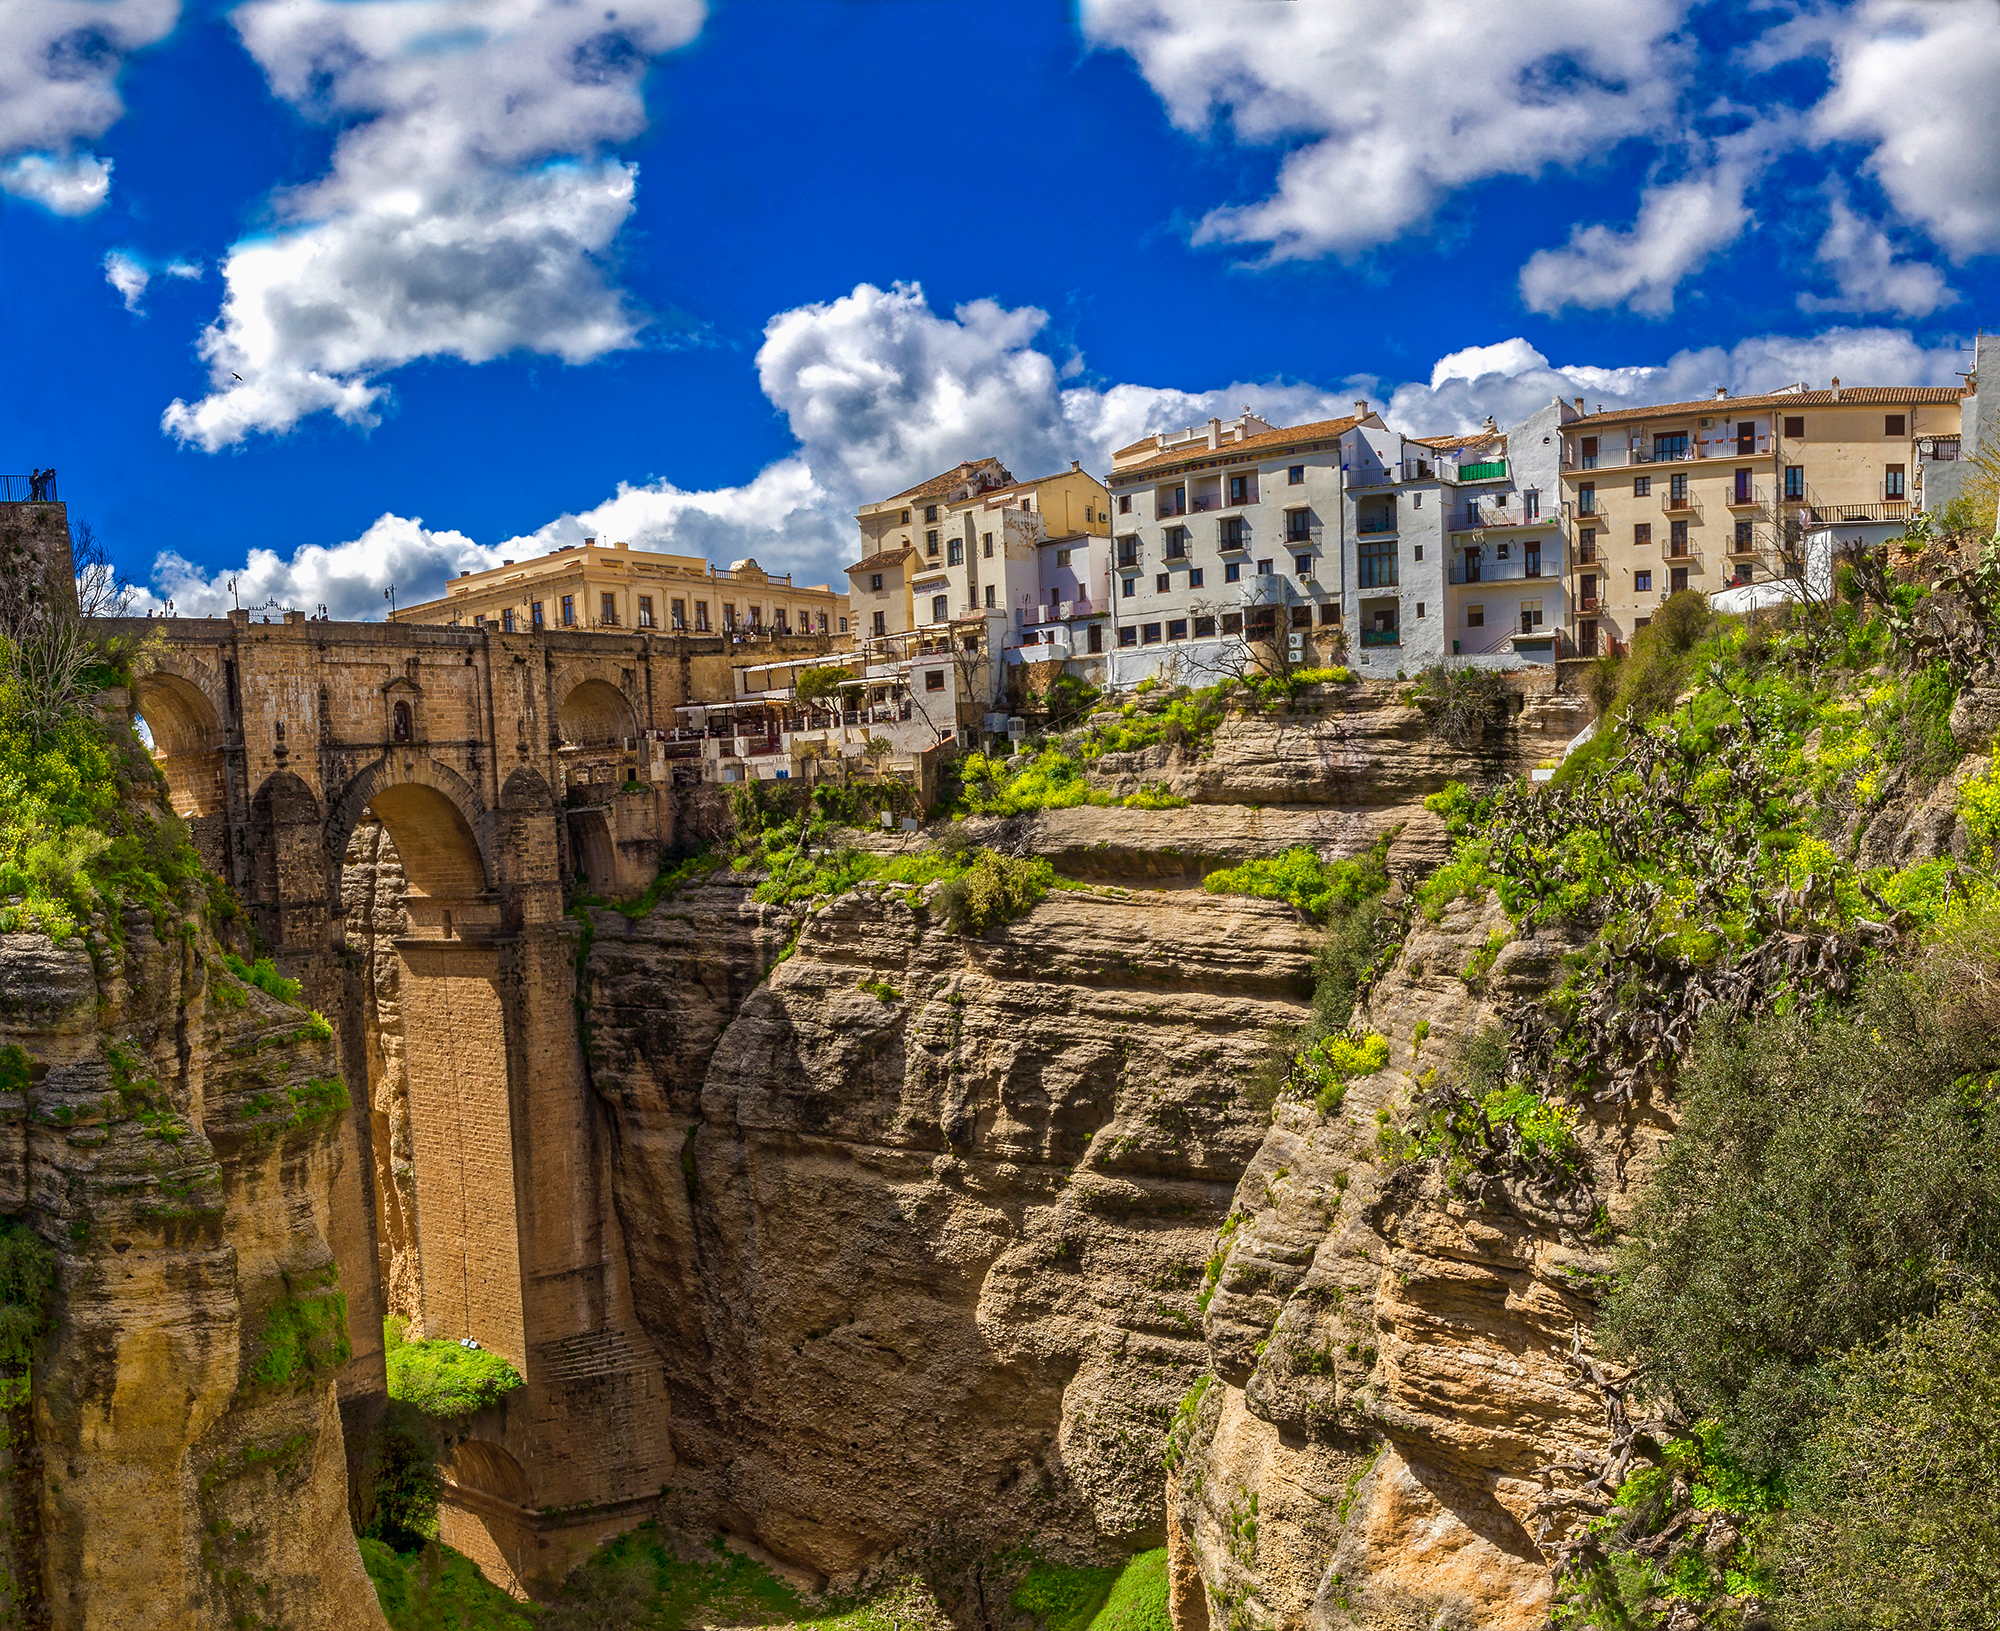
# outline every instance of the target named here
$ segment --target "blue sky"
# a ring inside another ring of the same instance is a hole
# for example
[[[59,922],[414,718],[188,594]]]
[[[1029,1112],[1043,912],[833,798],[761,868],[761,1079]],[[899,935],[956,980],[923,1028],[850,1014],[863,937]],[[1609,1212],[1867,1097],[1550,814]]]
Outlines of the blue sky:
[[[1,441],[7,470],[57,466],[63,494],[137,581],[191,611],[226,605],[232,572],[249,600],[374,614],[390,581],[407,601],[461,570],[592,534],[829,576],[849,557],[852,506],[989,451],[1028,476],[1245,403],[1282,420],[1332,414],[1364,394],[1417,434],[1533,410],[1557,393],[1619,403],[1788,383],[1947,383],[2000,288],[2000,8],[1987,0],[1690,8],[1649,0],[1544,0],[1479,16],[1451,0],[1094,0],[983,5],[948,0],[254,0],[14,0],[31,48],[0,68]]]

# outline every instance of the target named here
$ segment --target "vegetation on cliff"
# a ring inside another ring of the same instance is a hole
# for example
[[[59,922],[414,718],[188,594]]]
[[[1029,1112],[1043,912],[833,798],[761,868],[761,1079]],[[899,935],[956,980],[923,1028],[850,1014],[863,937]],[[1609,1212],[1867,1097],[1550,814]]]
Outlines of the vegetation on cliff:
[[[409,1340],[405,1320],[392,1316],[384,1320],[384,1342],[389,1396],[433,1417],[451,1419],[469,1415],[499,1401],[506,1394],[523,1385],[523,1377],[507,1359],[482,1348],[470,1348],[447,1338]]]

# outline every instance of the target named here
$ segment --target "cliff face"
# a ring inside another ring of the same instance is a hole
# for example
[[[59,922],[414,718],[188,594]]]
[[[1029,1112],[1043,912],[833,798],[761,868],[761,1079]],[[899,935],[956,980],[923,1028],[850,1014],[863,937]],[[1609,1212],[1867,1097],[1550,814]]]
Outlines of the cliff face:
[[[1171,1404],[1203,1364],[1196,1301],[1205,1253],[1265,1115],[1246,1095],[1273,1025],[1298,1020],[1308,988],[1312,938],[1284,907],[1184,893],[1056,892],[1021,922],[971,941],[930,920],[903,890],[866,890],[829,905],[801,926],[796,953],[750,990],[780,931],[731,884],[710,884],[635,926],[600,925],[591,961],[593,1076],[614,1109],[637,1304],[669,1359],[679,1466],[668,1509],[691,1524],[722,1522],[792,1560],[836,1576],[940,1525],[1004,1538],[1056,1527],[1130,1546],[1159,1537],[1158,1461]],[[614,993],[642,990],[645,1006],[618,1006]]]
[[[0,1203],[56,1250],[53,1326],[35,1361],[30,1444],[14,1444],[17,1470],[5,1504],[14,1542],[14,1623],[75,1627],[380,1627],[381,1622],[348,1525],[346,1463],[332,1376],[345,1357],[344,1310],[324,1229],[345,1092],[309,1015],[233,978],[204,931],[158,937],[148,914],[125,914],[122,949],[96,924],[99,952],[29,934],[0,937],[0,1043],[25,1050],[29,1081],[0,1102],[6,1125]]]
[[[953,934],[904,889],[868,888],[807,915],[756,904],[729,875],[671,898],[639,923],[598,910],[586,971],[591,1077],[613,1123],[618,1195],[640,1315],[665,1356],[673,1392],[676,1473],[665,1507],[671,1521],[724,1526],[831,1577],[941,1529],[1005,1539],[1048,1533],[1121,1550],[1162,1540],[1161,1457],[1175,1404],[1218,1354],[1236,1379],[1210,1402],[1236,1411],[1243,1454],[1285,1453],[1320,1404],[1291,1390],[1253,1417],[1241,1401],[1271,1320],[1228,1336],[1244,1272],[1202,1320],[1206,1261],[1231,1207],[1287,1216],[1272,1285],[1309,1267],[1322,1234],[1351,1230],[1338,1190],[1352,1154],[1312,1151],[1295,1106],[1270,1125],[1271,1032],[1305,1017],[1320,932],[1280,904],[1213,896],[1191,886],[1211,867],[1305,843],[1329,856],[1351,854],[1400,825],[1394,863],[1417,868],[1444,852],[1444,830],[1420,799],[1454,777],[1486,780],[1558,753],[1585,717],[1569,698],[1535,697],[1477,753],[1441,748],[1395,687],[1335,689],[1321,705],[1228,719],[1205,759],[1168,746],[1094,767],[1107,789],[1164,781],[1198,802],[1166,811],[1081,808],[967,825],[976,842],[1051,858],[1062,874],[1100,886],[1054,892],[1025,919],[974,941]],[[1356,1438],[1343,1453],[1360,1469],[1369,1453]]]

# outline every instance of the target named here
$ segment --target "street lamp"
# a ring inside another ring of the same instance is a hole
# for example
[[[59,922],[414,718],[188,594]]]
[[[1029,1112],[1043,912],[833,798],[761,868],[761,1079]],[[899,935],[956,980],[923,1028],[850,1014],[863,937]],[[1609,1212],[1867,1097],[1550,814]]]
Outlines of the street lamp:
[[[391,603],[391,614],[392,620],[396,610],[396,598],[397,588],[392,584],[384,590],[384,595]]]

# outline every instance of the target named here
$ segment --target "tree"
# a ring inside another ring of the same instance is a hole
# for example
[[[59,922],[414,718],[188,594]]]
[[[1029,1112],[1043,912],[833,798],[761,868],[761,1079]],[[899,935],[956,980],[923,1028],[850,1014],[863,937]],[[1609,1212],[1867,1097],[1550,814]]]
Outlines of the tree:
[[[837,692],[841,684],[853,681],[856,677],[848,668],[837,666],[813,666],[800,671],[795,684],[795,697],[803,705],[825,705],[832,701],[837,708]]]
[[[131,583],[110,559],[107,551],[88,522],[79,520],[71,525],[71,548],[79,612],[85,618],[126,616],[135,592]]]
[[[884,761],[894,753],[894,745],[884,736],[870,736],[865,744],[863,752],[873,770],[879,775]]]

